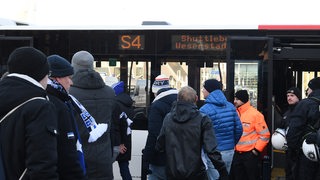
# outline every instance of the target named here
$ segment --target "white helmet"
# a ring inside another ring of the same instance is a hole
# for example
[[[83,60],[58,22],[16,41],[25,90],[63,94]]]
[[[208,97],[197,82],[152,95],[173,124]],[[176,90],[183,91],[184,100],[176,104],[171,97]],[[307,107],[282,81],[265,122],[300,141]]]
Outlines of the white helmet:
[[[302,149],[304,154],[309,160],[317,162],[318,160],[319,162],[319,147],[315,144],[308,144],[307,145],[306,140],[304,140],[302,145]]]
[[[286,131],[283,129],[279,128],[278,127],[272,135],[271,140],[271,141],[273,148],[277,149],[278,150],[286,150],[287,148]]]

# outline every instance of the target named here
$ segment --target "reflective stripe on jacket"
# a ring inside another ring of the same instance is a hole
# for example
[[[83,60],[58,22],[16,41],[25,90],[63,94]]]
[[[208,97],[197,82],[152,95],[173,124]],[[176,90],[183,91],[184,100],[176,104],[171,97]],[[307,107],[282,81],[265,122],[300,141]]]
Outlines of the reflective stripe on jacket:
[[[258,150],[261,153],[268,143],[270,138],[270,133],[269,131],[263,115],[253,107],[250,105],[250,101],[248,101],[248,102],[237,108],[237,111],[241,120],[243,129],[243,133],[239,141],[236,146],[235,150],[241,152],[245,152],[250,151],[254,149]]]

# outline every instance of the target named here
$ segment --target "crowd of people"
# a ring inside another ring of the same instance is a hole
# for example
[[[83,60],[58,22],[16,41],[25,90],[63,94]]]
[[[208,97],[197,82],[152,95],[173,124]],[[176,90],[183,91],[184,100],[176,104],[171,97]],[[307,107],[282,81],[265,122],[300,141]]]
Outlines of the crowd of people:
[[[75,53],[70,61],[56,54],[47,56],[39,50],[32,47],[19,47],[11,53],[8,60],[8,72],[1,78],[0,85],[0,179],[71,179],[113,180],[113,164],[117,161],[122,179],[132,180],[129,166],[132,145],[131,128],[134,116],[133,101],[126,91],[125,85],[121,80],[111,86],[107,86],[98,72],[94,70],[94,57],[88,52],[83,50]],[[222,83],[216,79],[209,79],[204,82],[202,90],[205,104],[199,108],[196,104],[199,99],[195,90],[189,86],[184,86],[178,90],[172,87],[167,75],[157,75],[151,88],[155,97],[148,110],[148,134],[143,153],[143,172],[151,180],[198,179],[247,180],[256,180],[261,178],[260,172],[261,154],[266,148],[270,140],[271,133],[262,113],[252,106],[247,90],[240,90],[235,93],[233,104],[227,100],[222,90]],[[314,78],[308,83],[307,98],[302,99],[300,90],[295,87],[289,88],[286,95],[289,107],[283,116],[279,128],[285,129],[286,145],[286,179],[320,179],[319,163],[311,160],[303,154],[301,147],[304,140],[309,144],[320,145],[320,78]]]
[[[21,47],[14,50],[10,55],[8,61],[8,71],[2,78],[0,82],[0,95],[3,100],[0,104],[1,108],[0,115],[1,119],[0,130],[1,140],[0,147],[0,179],[63,179],[68,180],[93,179],[110,180],[114,178],[113,173],[113,162],[118,161],[122,178],[128,180],[132,179],[128,166],[131,156],[131,135],[129,131],[133,116],[133,102],[130,96],[124,93],[124,86],[121,93],[117,87],[112,88],[106,85],[99,73],[93,69],[94,58],[88,51],[79,51],[73,55],[71,62],[57,54],[47,56],[39,50],[32,47]]]

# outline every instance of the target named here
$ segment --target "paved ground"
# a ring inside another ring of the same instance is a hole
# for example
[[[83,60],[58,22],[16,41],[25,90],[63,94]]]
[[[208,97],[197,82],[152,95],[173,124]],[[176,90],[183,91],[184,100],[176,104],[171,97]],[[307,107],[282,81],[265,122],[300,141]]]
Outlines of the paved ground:
[[[271,180],[285,180],[285,174],[284,169],[277,168],[273,168],[272,171],[271,176]]]

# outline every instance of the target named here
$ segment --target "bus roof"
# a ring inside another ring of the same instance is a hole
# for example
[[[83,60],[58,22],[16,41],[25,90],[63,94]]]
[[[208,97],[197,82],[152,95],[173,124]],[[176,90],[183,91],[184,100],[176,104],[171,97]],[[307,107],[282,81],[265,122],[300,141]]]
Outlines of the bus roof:
[[[215,25],[199,26],[201,25],[195,26],[187,26],[179,25],[181,26],[167,25],[149,25],[127,26],[46,26],[26,25],[18,26],[10,24],[11,25],[6,25],[0,26],[0,30],[320,30],[320,25],[273,25],[269,24],[255,25]]]
[[[195,4],[192,0],[178,1],[166,0],[160,1],[140,0],[136,1],[126,0],[113,1],[97,0],[93,1],[81,0],[54,0],[56,1],[46,0],[37,1],[31,0],[26,0],[23,4],[18,0],[7,0],[7,5],[0,7],[0,18],[5,18],[12,19],[17,22],[25,22],[30,25],[24,29],[92,29],[189,29],[284,29],[288,30],[293,29],[318,29],[320,25],[320,12],[315,4],[317,0],[308,0],[304,3],[294,0],[289,2],[276,0],[263,1],[241,0],[243,1],[231,0],[218,1],[206,0],[198,0]],[[25,27],[0,27],[3,29],[21,29]],[[161,24],[159,25],[142,25],[144,22],[156,22],[150,24]],[[12,14],[17,16],[10,16],[7,14]]]

